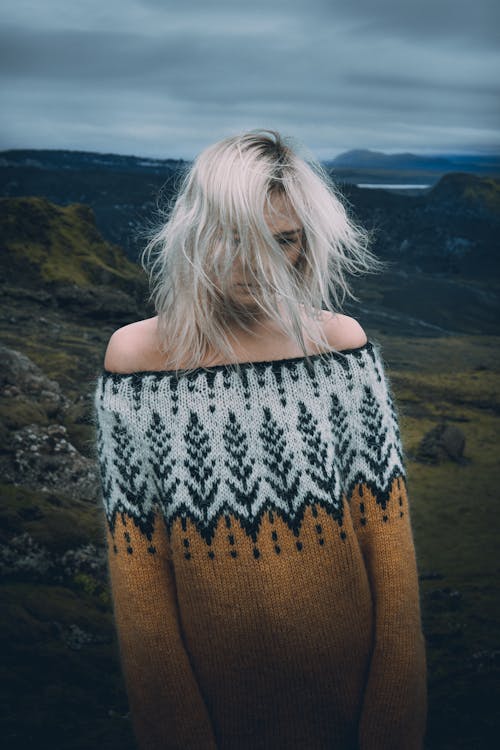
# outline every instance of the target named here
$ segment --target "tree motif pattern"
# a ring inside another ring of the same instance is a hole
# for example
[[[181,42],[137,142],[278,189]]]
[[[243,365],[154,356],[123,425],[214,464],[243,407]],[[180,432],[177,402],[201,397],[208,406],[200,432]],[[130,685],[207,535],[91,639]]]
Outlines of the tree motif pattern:
[[[150,540],[156,511],[161,512],[169,532],[178,517],[185,533],[189,518],[209,545],[222,515],[229,526],[231,514],[238,519],[246,533],[256,541],[263,513],[278,513],[297,537],[308,506],[315,516],[319,505],[342,526],[346,509],[344,501],[359,482],[370,488],[384,511],[394,477],[405,477],[404,458],[396,407],[378,347],[370,343],[342,357],[333,352],[327,361],[313,357],[309,363],[297,357],[272,363],[244,363],[238,371],[223,365],[200,369],[179,377],[167,373],[101,374],[95,392],[96,451],[99,463],[103,501],[110,528],[114,531],[117,514],[126,512]]]

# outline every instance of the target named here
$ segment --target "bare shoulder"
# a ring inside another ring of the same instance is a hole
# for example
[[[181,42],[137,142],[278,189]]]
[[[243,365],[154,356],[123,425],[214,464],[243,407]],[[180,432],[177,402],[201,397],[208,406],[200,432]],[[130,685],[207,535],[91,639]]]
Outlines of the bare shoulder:
[[[338,313],[334,316],[328,311],[324,311],[323,320],[324,330],[330,345],[337,350],[341,350],[357,348],[363,346],[368,340],[367,336],[363,328],[355,318]]]
[[[104,360],[104,368],[110,372],[125,373],[137,372],[143,369],[148,369],[147,363],[149,359],[156,328],[156,317],[128,324],[118,329],[111,335],[107,347]]]

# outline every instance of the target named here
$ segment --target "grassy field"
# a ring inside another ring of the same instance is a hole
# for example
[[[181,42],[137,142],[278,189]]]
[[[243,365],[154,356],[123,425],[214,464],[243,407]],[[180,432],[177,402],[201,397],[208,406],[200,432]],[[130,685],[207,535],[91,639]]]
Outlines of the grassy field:
[[[413,524],[420,572],[424,630],[428,647],[429,683],[429,716],[427,749],[451,750],[494,747],[498,734],[497,702],[500,665],[500,637],[498,534],[498,509],[500,497],[500,469],[498,449],[500,442],[500,357],[497,339],[465,338],[413,343],[404,350],[404,360],[415,361],[415,369],[394,366],[393,378],[402,412],[402,432],[408,456],[408,484],[413,503]],[[436,465],[424,465],[413,460],[422,436],[441,419],[460,428],[465,437],[464,465],[449,460]],[[392,340],[387,352],[399,347]]]

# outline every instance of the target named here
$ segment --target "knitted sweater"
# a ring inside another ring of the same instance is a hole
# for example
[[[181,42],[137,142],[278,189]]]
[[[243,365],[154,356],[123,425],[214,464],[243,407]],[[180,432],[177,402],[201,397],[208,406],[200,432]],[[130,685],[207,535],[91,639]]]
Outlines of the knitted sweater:
[[[192,371],[145,371],[121,375],[102,368],[95,381],[94,411],[110,581],[121,662],[135,735],[141,750],[213,750],[422,750],[427,716],[426,652],[421,620],[417,566],[397,411],[378,342],[369,341],[356,349],[265,362],[210,366]]]

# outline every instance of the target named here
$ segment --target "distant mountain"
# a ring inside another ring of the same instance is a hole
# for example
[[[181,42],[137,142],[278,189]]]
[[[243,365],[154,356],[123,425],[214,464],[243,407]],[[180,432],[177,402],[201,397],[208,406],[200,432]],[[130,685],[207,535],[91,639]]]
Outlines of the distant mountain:
[[[94,171],[110,170],[116,172],[137,172],[159,174],[164,174],[180,169],[188,163],[181,159],[156,159],[108,153],[104,154],[100,153],[72,150],[13,149],[0,152],[0,167],[30,167],[42,170],[63,170]]]
[[[500,155],[451,155],[441,156],[437,155],[429,156],[412,154],[407,152],[394,154],[387,154],[383,152],[362,149],[360,150],[350,150],[342,153],[332,160],[327,161],[326,165],[330,168],[336,169],[341,168],[346,169],[370,170],[374,169],[408,171],[421,171],[425,172],[434,171],[440,173],[458,171],[500,174]]]
[[[346,167],[362,169],[380,168],[399,169],[403,170],[412,169],[416,167],[431,168],[435,168],[445,171],[452,168],[452,162],[448,158],[440,157],[426,157],[417,155],[410,153],[388,154],[381,152],[369,150],[350,150],[339,155],[334,159],[328,162],[328,165],[334,167]]]
[[[383,176],[395,181],[399,175],[403,183],[418,175],[424,178],[428,178],[433,182],[442,174],[459,171],[500,177],[500,156],[494,154],[488,155],[439,155],[429,156],[414,154],[407,152],[392,154],[366,149],[353,149],[342,153],[333,159],[324,161],[323,165],[328,169],[334,170],[336,178],[354,181],[351,177],[355,176],[357,182],[383,182]],[[107,172],[138,173],[168,177],[186,168],[192,162],[181,159],[158,159],[125,155],[71,150],[13,149],[0,152],[0,169],[13,168],[27,168],[49,171]]]

